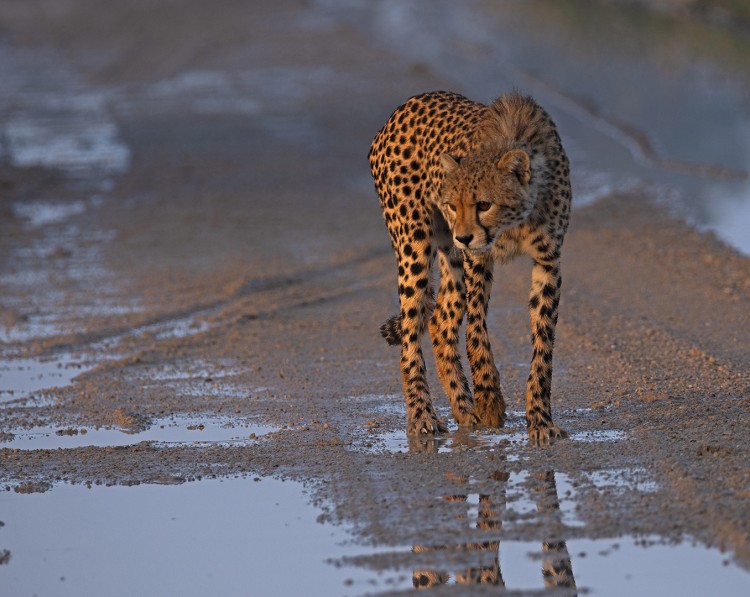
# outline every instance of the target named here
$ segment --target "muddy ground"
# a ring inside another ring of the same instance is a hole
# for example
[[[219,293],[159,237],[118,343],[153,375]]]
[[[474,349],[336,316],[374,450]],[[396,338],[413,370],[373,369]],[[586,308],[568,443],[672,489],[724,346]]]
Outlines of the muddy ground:
[[[521,403],[529,353],[527,303],[530,266],[524,260],[497,270],[490,312],[490,335],[511,411],[507,427],[494,437],[452,430],[447,439],[406,442],[397,353],[379,337],[378,327],[396,308],[395,263],[365,161],[370,139],[396,105],[416,92],[449,88],[471,95],[473,91],[372,35],[324,2],[158,2],[139,0],[102,7],[99,1],[4,1],[0,7],[0,40],[5,78],[2,109],[5,122],[70,116],[77,101],[76,123],[106,118],[103,144],[111,161],[84,156],[73,166],[53,157],[23,160],[17,144],[37,142],[7,128],[0,163],[0,316],[5,332],[1,358],[66,359],[85,368],[68,386],[4,396],[0,422],[6,441],[35,426],[80,430],[108,427],[136,433],[175,413],[208,418],[216,415],[270,425],[274,430],[245,443],[161,445],[145,441],[130,446],[24,450],[0,446],[0,479],[5,487],[22,491],[54,490],[54,484],[138,484],[179,482],[244,473],[300,479],[309,484],[328,521],[351,523],[362,541],[388,545],[438,545],[477,541],[490,535],[457,522],[448,496],[468,493],[495,496],[515,473],[531,491],[556,494],[554,475],[568,479],[575,491],[576,526],[566,525],[550,506],[534,517],[508,518],[499,536],[530,541],[579,537],[655,536],[667,540],[690,539],[725,550],[736,566],[750,567],[750,378],[747,331],[750,320],[750,261],[712,235],[689,227],[637,186],[608,193],[575,210],[563,253],[563,291],[555,357],[553,413],[572,437],[542,451],[525,446]],[[626,471],[630,485],[597,485],[590,480],[602,472]],[[431,385],[443,413],[448,407],[428,355]],[[385,553],[362,565],[387,568],[392,565]],[[37,217],[17,205],[40,205]]]

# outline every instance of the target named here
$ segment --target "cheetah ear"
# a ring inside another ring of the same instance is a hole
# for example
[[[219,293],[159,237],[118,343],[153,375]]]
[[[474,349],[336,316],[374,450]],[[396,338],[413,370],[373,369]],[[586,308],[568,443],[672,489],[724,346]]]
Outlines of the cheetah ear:
[[[440,162],[445,174],[449,174],[455,171],[459,166],[460,158],[452,156],[446,153],[440,154]]]
[[[530,180],[530,162],[528,154],[524,151],[520,149],[514,149],[504,154],[498,162],[497,166],[501,171],[513,173],[522,185],[528,185]]]

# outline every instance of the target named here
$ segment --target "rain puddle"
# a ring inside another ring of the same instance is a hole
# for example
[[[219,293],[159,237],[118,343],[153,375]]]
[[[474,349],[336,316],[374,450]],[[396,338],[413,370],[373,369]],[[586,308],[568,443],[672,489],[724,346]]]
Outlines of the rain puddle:
[[[726,554],[697,544],[686,543],[666,545],[658,537],[636,538],[631,536],[614,539],[576,539],[538,543],[524,541],[502,540],[447,547],[471,553],[475,559],[464,567],[413,568],[412,577],[415,588],[447,584],[482,583],[502,586],[511,591],[533,591],[534,596],[546,589],[556,588],[555,596],[583,594],[614,596],[651,595],[667,586],[669,595],[709,595],[738,596],[746,594],[750,573],[728,562]],[[410,554],[406,553],[402,555],[408,562]]]
[[[591,431],[584,431],[571,434],[570,439],[574,441],[587,442],[612,442],[624,440],[628,437],[627,433],[621,430],[593,430]]]
[[[110,352],[119,350],[126,341],[135,338],[142,340],[149,338],[156,341],[185,338],[203,333],[210,328],[209,323],[200,317],[208,314],[211,310],[206,310],[181,317],[177,317],[164,321],[142,325],[110,336],[91,345],[90,349],[100,351],[105,350]],[[112,313],[108,311],[102,313]]]
[[[23,51],[0,46],[0,72],[5,83],[0,91],[0,112],[5,116],[2,128],[5,151],[15,167],[40,166],[65,170],[74,173],[88,173],[92,170],[104,175],[119,173],[127,169],[130,159],[130,151],[120,138],[117,126],[109,116],[105,95],[86,87],[73,71],[65,66],[50,53]]]
[[[78,330],[94,304],[100,309],[117,301],[119,280],[103,266],[102,247],[113,239],[113,230],[95,230],[81,223],[82,216],[104,204],[117,176],[128,170],[131,154],[110,114],[108,95],[89,86],[72,69],[49,50],[15,48],[0,44],[0,157],[17,168],[37,167],[56,171],[65,181],[51,196],[27,197],[9,205],[14,218],[4,223],[20,232],[18,225],[31,232],[14,242],[0,278],[0,286],[7,298],[5,306],[13,315],[0,330],[0,342],[19,342]],[[78,304],[62,291],[67,282],[73,284],[85,299]]]
[[[36,427],[26,430],[5,430],[5,436],[14,436],[8,441],[0,443],[0,447],[31,450],[44,449],[68,449],[88,446],[103,447],[111,447],[131,445],[146,441],[167,445],[249,444],[261,436],[277,430],[274,426],[239,420],[235,417],[189,417],[185,416],[160,419],[154,420],[148,429],[138,432],[125,429],[109,428],[90,429],[83,427]]]
[[[348,529],[315,522],[321,511],[310,505],[301,484],[270,479],[245,478],[194,482],[180,485],[96,486],[92,487],[61,485],[46,493],[23,494],[0,492],[0,509],[4,525],[0,525],[0,552],[3,593],[10,595],[139,595],[342,595],[359,594],[389,588],[381,574],[362,568],[334,566],[328,560],[352,556],[363,551],[352,544]]]
[[[578,517],[575,508],[575,489],[567,475],[551,472],[529,472],[497,473],[493,478],[498,483],[491,493],[476,492],[476,480],[466,479],[457,486],[459,492],[438,498],[443,507],[432,508],[436,516],[464,529],[454,529],[467,542],[435,545],[414,545],[409,549],[343,559],[344,563],[380,569],[384,566],[395,574],[410,570],[413,587],[424,588],[444,584],[484,584],[500,586],[510,590],[538,592],[545,589],[557,588],[555,595],[640,595],[651,594],[668,579],[670,594],[721,595],[744,595],[750,574],[729,562],[727,555],[695,543],[670,544],[656,536],[637,537],[631,536],[609,539],[566,538],[566,528],[575,533],[575,527],[586,526]],[[526,533],[541,535],[538,541],[506,540],[501,535],[521,528],[529,524]],[[552,528],[547,537],[543,536],[545,528]]]
[[[475,431],[466,431],[458,429],[442,435],[421,437],[407,436],[404,430],[382,433],[362,446],[367,450],[375,453],[384,451],[396,453],[414,451],[426,451],[444,453],[461,450],[474,450],[491,452],[500,447],[506,447],[510,444],[518,444],[527,442],[527,436],[525,432],[509,433],[498,433],[479,430]]]
[[[32,393],[57,387],[68,386],[75,377],[90,369],[92,365],[85,364],[71,356],[67,355],[46,360],[38,359],[24,359],[0,360],[0,402],[29,397]]]
[[[639,467],[631,467],[629,468],[606,469],[584,473],[591,484],[598,489],[611,488],[623,490],[632,490],[644,493],[650,493],[658,491],[658,485],[651,475],[645,468]]]
[[[474,430],[470,431],[454,428],[448,433],[436,436],[415,437],[407,436],[404,430],[373,434],[366,440],[358,443],[357,447],[374,453],[386,451],[391,452],[427,451],[441,453],[463,450],[494,451],[498,448],[506,448],[513,445],[525,445],[529,438],[525,429],[513,431],[513,427],[518,428],[525,415],[519,411],[510,411],[507,431]],[[628,434],[620,430],[595,430],[572,433],[569,440],[586,443],[623,441],[628,438]],[[510,454],[506,456],[509,461],[518,460],[516,455]]]

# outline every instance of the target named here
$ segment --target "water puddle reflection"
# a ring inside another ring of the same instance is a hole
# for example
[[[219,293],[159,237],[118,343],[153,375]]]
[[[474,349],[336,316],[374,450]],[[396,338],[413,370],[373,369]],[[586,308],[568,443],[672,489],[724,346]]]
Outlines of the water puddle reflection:
[[[471,431],[459,429],[449,433],[436,436],[407,436],[405,431],[386,432],[378,435],[373,441],[364,446],[368,451],[377,452],[421,452],[444,453],[462,450],[472,450],[493,452],[498,449],[513,444],[517,445],[528,441],[526,432],[502,433],[481,430]]]
[[[632,595],[651,594],[668,579],[670,594],[706,594],[737,595],[744,594],[750,574],[729,562],[727,556],[717,550],[690,543],[670,544],[656,536],[640,537],[627,536],[614,539],[596,539],[578,538],[574,527],[584,526],[570,505],[575,503],[573,484],[567,476],[550,471],[505,473],[498,472],[491,478],[498,483],[492,491],[476,491],[477,482],[469,477],[452,476],[451,480],[460,487],[459,491],[439,498],[444,505],[440,516],[457,523],[472,540],[458,543],[415,545],[409,550],[374,556],[360,556],[344,561],[366,567],[389,567],[395,570],[411,569],[413,588],[424,589],[448,584],[461,585],[488,585],[515,591],[553,591],[555,595]],[[516,535],[522,527],[525,535],[538,535],[538,542],[502,538],[504,534]]]
[[[370,452],[450,453],[469,451],[484,453],[500,467],[486,480],[464,475],[445,475],[455,490],[438,497],[430,508],[430,525],[438,536],[455,536],[455,542],[420,543],[407,550],[356,558],[347,562],[377,569],[390,568],[394,574],[410,571],[413,588],[424,589],[441,585],[489,585],[521,592],[553,591],[557,595],[597,594],[602,595],[650,594],[668,578],[674,594],[744,594],[750,574],[732,563],[719,550],[688,542],[673,544],[657,536],[586,539],[585,498],[589,492],[614,498],[625,491],[648,495],[660,489],[650,470],[639,466],[596,470],[572,474],[515,469],[519,464],[505,466],[520,461],[527,441],[525,429],[514,432],[465,431],[457,429],[437,438],[408,438],[403,431],[378,434],[363,448]],[[570,442],[594,443],[628,441],[629,435],[620,429],[605,429],[572,433]],[[521,537],[535,537],[537,541],[517,540]]]
[[[380,433],[359,444],[361,448],[374,453],[386,451],[394,453],[415,452],[445,453],[463,450],[487,451],[492,452],[498,449],[528,444],[528,437],[526,429],[512,430],[519,425],[511,424],[508,430],[497,431],[481,429],[475,430],[455,429],[445,434],[434,436],[407,436],[404,430]],[[569,437],[571,441],[590,443],[623,441],[629,437],[624,431],[605,429],[572,433]],[[513,461],[519,459],[517,454],[506,454],[506,460]],[[510,412],[510,417],[522,418],[524,414],[516,415]]]
[[[92,367],[68,355],[45,360],[39,359],[24,359],[0,360],[0,402],[13,400],[27,397],[32,393],[56,387],[63,387],[69,385],[74,378]]]
[[[629,468],[607,469],[584,473],[584,475],[591,484],[598,489],[613,489],[621,491],[631,490],[643,493],[652,493],[658,490],[658,484],[649,471],[641,467],[631,467]]]
[[[0,437],[7,437],[7,441],[0,443],[0,447],[30,450],[45,449],[66,449],[90,446],[103,447],[111,447],[131,445],[146,441],[167,445],[249,444],[264,435],[276,431],[277,427],[241,420],[236,417],[201,417],[176,416],[168,418],[154,420],[147,430],[136,432],[128,429],[106,428],[90,429],[83,427],[35,427],[31,429],[5,431]]]
[[[587,442],[613,442],[627,439],[628,436],[626,432],[619,430],[593,430],[591,431],[584,431],[571,434],[570,439],[574,441]]]
[[[249,479],[207,480],[179,485],[152,485],[101,487],[57,486],[50,492],[25,495],[11,492],[0,492],[0,509],[4,525],[0,526],[0,556],[4,557],[2,592],[9,595],[53,594],[58,596],[107,594],[120,595],[333,595],[360,594],[381,587],[381,575],[368,569],[332,566],[327,560],[353,555],[359,549],[342,544],[350,538],[346,528],[316,523],[320,511],[310,505],[301,485],[275,479]]]

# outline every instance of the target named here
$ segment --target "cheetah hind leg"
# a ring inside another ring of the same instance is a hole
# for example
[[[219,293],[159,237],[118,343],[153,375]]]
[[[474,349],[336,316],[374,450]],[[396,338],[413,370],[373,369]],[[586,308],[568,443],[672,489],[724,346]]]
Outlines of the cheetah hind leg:
[[[407,430],[407,435],[412,436],[421,436],[447,432],[448,428],[447,424],[437,416],[431,404],[426,404],[423,402],[412,408],[407,408],[408,417]],[[380,330],[381,335],[385,338],[389,345],[393,345],[400,346],[402,337],[401,328],[401,319],[400,315],[394,315],[381,325]]]
[[[413,415],[412,416],[411,409],[407,409],[408,417],[407,429],[406,431],[407,435],[430,435],[438,433],[444,433],[448,431],[448,426],[443,420],[439,418],[431,406],[427,408],[417,409],[422,411]]]
[[[529,444],[533,447],[548,447],[552,440],[566,438],[568,437],[568,433],[563,429],[551,423],[548,425],[541,425],[533,426],[528,429],[529,439]]]
[[[492,428],[500,428],[504,427],[506,420],[506,412],[505,403],[500,390],[489,389],[479,392],[475,392],[475,410],[481,421],[480,425]]]

